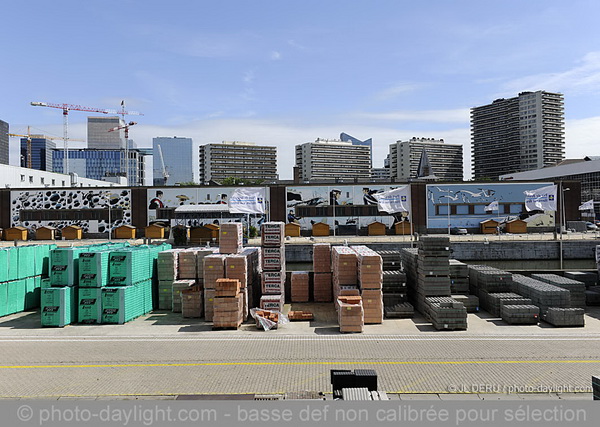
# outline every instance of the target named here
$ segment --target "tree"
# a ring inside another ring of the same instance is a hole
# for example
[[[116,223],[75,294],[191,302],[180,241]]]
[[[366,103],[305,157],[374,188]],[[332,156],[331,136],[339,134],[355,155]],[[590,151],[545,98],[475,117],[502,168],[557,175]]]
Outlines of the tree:
[[[221,181],[222,186],[223,185],[229,186],[246,185],[250,186],[253,185],[260,185],[265,181],[262,179],[251,179],[231,177],[227,177]]]

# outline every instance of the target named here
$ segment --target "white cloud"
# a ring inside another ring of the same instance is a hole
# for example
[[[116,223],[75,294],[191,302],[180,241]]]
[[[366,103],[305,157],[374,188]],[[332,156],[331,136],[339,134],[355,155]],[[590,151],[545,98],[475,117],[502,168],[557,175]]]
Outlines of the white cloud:
[[[270,59],[273,60],[280,60],[282,56],[280,52],[276,51],[272,51],[270,55]]]
[[[528,76],[512,80],[502,85],[506,91],[506,96],[514,96],[514,94],[523,91],[528,91],[545,90],[559,92],[568,92],[572,94],[592,91],[596,92],[600,91],[600,51],[595,51],[587,54],[572,68],[565,71],[552,73],[546,73]]]
[[[599,155],[597,147],[599,146],[600,138],[600,116],[581,119],[567,120],[565,124],[566,158],[582,158],[588,155]]]
[[[452,109],[450,110],[431,110],[411,111],[407,110],[378,113],[357,113],[355,117],[372,120],[396,121],[414,121],[425,122],[448,123],[468,123],[470,119],[470,109]]]
[[[379,100],[386,100],[393,99],[404,93],[411,92],[419,89],[423,87],[423,84],[411,83],[400,83],[387,88],[381,91],[375,95],[375,98]]]

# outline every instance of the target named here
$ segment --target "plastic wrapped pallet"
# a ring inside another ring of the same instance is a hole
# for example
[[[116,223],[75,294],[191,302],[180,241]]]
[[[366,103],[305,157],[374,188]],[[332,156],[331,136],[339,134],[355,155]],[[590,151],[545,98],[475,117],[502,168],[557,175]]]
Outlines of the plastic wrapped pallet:
[[[214,302],[216,290],[212,289],[205,288],[203,292],[204,292],[204,316],[205,320],[209,322],[213,320],[214,308]]]
[[[285,224],[282,222],[264,222],[261,227],[261,245],[264,247],[279,247],[284,246],[285,230]]]
[[[157,270],[158,280],[172,281],[177,279],[178,253],[182,250],[178,249],[168,249],[170,250],[163,251],[158,254],[157,263]]]
[[[110,250],[83,253],[79,254],[79,287],[102,287],[107,285],[109,280],[109,262]]]
[[[272,271],[285,270],[285,264],[286,260],[285,255],[285,246],[279,247],[263,247],[261,251],[262,255],[261,259],[263,271]]]
[[[383,294],[381,290],[377,289],[362,289],[361,292],[364,314],[364,324],[379,324],[383,323],[384,312],[383,299]]]
[[[331,262],[331,245],[328,243],[314,243],[313,246],[313,271],[316,273],[332,273]]]
[[[276,311],[283,312],[284,304],[284,296],[280,294],[278,295],[263,295],[260,300],[260,308],[266,310]]]
[[[203,284],[204,288],[213,289],[215,288],[216,282],[219,279],[225,278],[225,263],[226,255],[216,254],[208,255],[203,258],[204,274]]]
[[[246,257],[247,261],[247,285],[259,284],[260,278],[259,274],[261,270],[261,247],[247,247],[239,254]]]
[[[173,282],[172,289],[172,311],[178,313],[182,312],[182,303],[181,292],[190,288],[196,285],[195,280],[184,279],[186,280],[178,280]]]
[[[196,277],[202,282],[204,278],[204,257],[215,254],[218,249],[216,248],[208,248],[204,247],[202,248],[198,248],[196,252],[196,257],[197,273]]]
[[[295,271],[291,273],[291,302],[309,302],[309,273],[305,271]]]
[[[80,287],[78,294],[78,323],[99,324],[102,320],[102,289],[98,287],[88,287],[90,288]]]
[[[90,251],[88,247],[71,247],[69,248],[56,248],[50,252],[50,277],[52,286],[73,286],[78,285],[79,275],[79,254]],[[10,271],[17,272],[18,260],[16,250],[13,255],[9,260],[11,265]],[[13,259],[15,263],[14,268],[12,265]],[[8,280],[14,280],[18,277],[14,278]]]
[[[314,285],[313,288],[313,298],[314,302],[332,302],[332,272],[325,273],[315,272],[313,278]]]
[[[228,255],[226,256],[225,263],[226,278],[231,279],[235,279],[239,281],[241,288],[246,288],[248,281],[248,261],[247,256],[243,254]]]
[[[348,297],[340,296],[337,301],[338,307],[338,321],[340,329],[340,332],[344,333],[355,332],[363,332],[364,326],[364,312],[361,297],[354,297],[346,296]]]
[[[284,294],[285,288],[286,275],[285,271],[263,271],[261,274],[261,278],[262,294]]]
[[[182,250],[178,253],[178,279],[197,279],[197,250],[194,248],[190,248]]]
[[[54,287],[41,289],[41,325],[46,326],[63,327],[75,322],[77,318],[77,287],[65,286],[67,287]]]
[[[203,302],[203,293],[201,288],[198,284],[188,288],[181,291],[181,307],[182,317],[187,318],[199,318],[203,317],[203,311],[204,307]]]
[[[128,286],[151,278],[149,265],[150,263],[150,248],[141,246],[139,247],[133,247],[123,248],[115,251],[111,251],[109,261],[109,284],[112,286]]]
[[[237,222],[233,223],[222,223],[219,230],[219,252],[222,254],[234,254],[240,252],[243,248],[243,227],[241,223]]]
[[[172,304],[173,280],[159,280],[158,287],[158,309],[163,310],[167,310],[172,311]]]
[[[214,298],[213,313],[213,328],[238,328],[243,321],[243,297],[241,293],[239,293],[234,296],[217,296]],[[219,293],[219,288],[217,288],[215,292]]]
[[[332,249],[332,259],[333,279],[334,285],[358,285],[357,264],[357,254],[351,248],[344,246],[334,246]]]

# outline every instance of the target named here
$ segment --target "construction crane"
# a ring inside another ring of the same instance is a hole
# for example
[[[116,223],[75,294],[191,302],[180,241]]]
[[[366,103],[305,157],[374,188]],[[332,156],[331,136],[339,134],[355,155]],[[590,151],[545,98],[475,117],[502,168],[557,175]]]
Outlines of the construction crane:
[[[93,112],[105,114],[116,114],[116,110],[111,110],[89,107],[85,107],[80,105],[48,103],[44,102],[31,102],[32,107],[33,106],[47,107],[61,109],[63,112],[63,125],[64,157],[64,173],[69,175],[68,139],[68,117],[69,111],[78,111]]]
[[[18,134],[8,133],[8,136],[12,137],[16,137],[27,138],[27,148],[26,163],[26,167],[32,169],[32,148],[31,144],[32,142],[32,138],[37,138],[50,140],[63,139],[56,137],[50,137],[46,135],[40,134],[31,134],[29,125],[28,130],[26,135]],[[75,139],[70,139],[71,141],[75,141],[84,142],[83,140]]]
[[[123,99],[121,102],[121,111],[117,112],[121,117],[125,124],[120,126],[115,127],[109,130],[109,132],[120,130],[124,130],[125,143],[124,162],[124,167],[121,168],[125,170],[125,174],[127,185],[129,185],[130,166],[129,151],[129,127],[137,124],[137,122],[130,121],[128,124],[125,120],[125,115],[144,115],[136,111],[125,111],[125,102]]]
[[[169,175],[167,171],[165,166],[163,154],[160,144],[157,144],[157,146],[159,153],[161,164],[163,179],[164,180],[163,185],[166,185],[169,177]]]

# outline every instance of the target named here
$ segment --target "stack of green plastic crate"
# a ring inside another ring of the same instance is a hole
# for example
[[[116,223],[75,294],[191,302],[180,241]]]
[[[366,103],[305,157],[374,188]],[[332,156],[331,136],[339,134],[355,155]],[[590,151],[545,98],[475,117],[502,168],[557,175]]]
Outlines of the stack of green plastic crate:
[[[76,321],[77,311],[77,287],[66,287],[50,287],[41,289],[41,322],[42,326],[46,326],[63,327]]]

